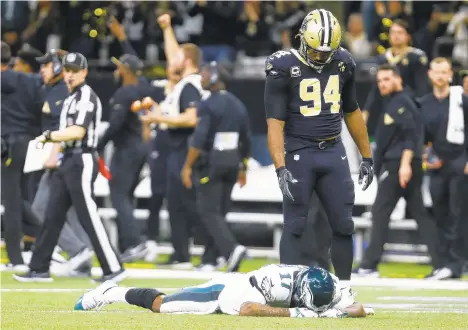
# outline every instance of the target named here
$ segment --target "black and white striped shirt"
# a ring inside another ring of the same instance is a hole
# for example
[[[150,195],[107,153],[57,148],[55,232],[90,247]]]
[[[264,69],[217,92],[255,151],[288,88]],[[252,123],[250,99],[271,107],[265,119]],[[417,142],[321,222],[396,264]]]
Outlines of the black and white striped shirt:
[[[102,111],[102,106],[99,98],[89,85],[83,84],[80,86],[76,87],[72,93],[65,99],[61,113],[60,120],[60,129],[75,125],[80,126],[86,129],[86,135],[80,140],[70,141],[61,143],[64,151],[74,149],[82,149],[83,152],[90,152],[96,150],[98,139],[98,128],[101,123]]]

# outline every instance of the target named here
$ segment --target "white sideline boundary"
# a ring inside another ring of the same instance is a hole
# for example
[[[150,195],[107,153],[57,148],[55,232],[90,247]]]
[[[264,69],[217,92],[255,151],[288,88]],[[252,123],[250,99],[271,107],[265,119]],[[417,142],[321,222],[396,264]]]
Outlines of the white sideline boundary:
[[[92,288],[68,288],[70,289],[64,288],[51,288],[47,289],[47,288],[25,289],[19,288],[16,288],[12,289],[0,289],[0,292],[20,292],[41,293],[62,293],[81,292],[85,292],[90,290]],[[157,288],[157,290],[164,292],[168,291],[167,292],[179,290],[181,288]]]

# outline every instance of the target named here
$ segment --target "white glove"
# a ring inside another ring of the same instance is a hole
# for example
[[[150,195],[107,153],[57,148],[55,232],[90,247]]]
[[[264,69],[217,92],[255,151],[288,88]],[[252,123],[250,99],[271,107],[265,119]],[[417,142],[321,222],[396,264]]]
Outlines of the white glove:
[[[330,309],[326,311],[319,314],[319,317],[322,318],[342,318],[347,317],[347,313],[341,311],[337,309]]]
[[[320,315],[315,312],[306,308],[290,308],[290,317],[295,318],[318,318],[319,316]]]

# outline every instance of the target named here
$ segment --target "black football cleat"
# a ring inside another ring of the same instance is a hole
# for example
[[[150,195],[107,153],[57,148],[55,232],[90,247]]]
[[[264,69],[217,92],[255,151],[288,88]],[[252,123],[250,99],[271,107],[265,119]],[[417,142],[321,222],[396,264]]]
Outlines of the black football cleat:
[[[14,274],[13,277],[16,281],[23,282],[31,282],[44,283],[48,283],[53,282],[53,278],[51,277],[49,272],[42,272],[30,271],[24,274]]]
[[[107,281],[112,281],[115,283],[117,283],[125,279],[127,276],[126,270],[122,268],[122,269],[116,272],[102,276],[101,278],[93,279],[93,281],[99,283],[103,283]]]

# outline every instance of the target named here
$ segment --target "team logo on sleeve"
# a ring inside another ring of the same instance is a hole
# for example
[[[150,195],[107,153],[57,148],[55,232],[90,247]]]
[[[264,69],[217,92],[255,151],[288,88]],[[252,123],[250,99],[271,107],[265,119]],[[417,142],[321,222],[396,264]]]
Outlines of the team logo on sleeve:
[[[300,66],[293,66],[292,68],[291,66],[290,73],[291,77],[300,77],[301,75],[301,71],[299,67]]]
[[[346,70],[346,65],[345,63],[341,61],[340,63],[339,61],[338,68],[340,72],[345,72]]]

